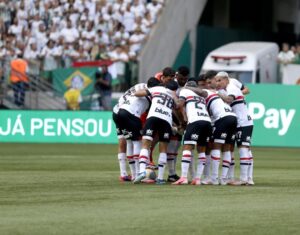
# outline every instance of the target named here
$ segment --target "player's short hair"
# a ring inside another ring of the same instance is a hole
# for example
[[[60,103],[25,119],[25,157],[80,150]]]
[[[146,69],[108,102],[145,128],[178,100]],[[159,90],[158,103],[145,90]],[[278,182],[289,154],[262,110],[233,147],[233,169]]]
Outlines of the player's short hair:
[[[187,82],[192,81],[197,82],[199,80],[197,78],[193,77],[192,77],[188,79]]]
[[[185,86],[192,87],[197,87],[198,86],[196,82],[194,81],[188,81],[185,85]]]
[[[208,78],[204,75],[206,74],[200,74],[197,79],[197,81],[206,81],[207,79]]]
[[[217,74],[217,72],[213,70],[210,70],[206,72],[205,75],[205,79],[210,79],[216,76]]]
[[[180,66],[177,70],[178,73],[186,77],[187,76],[190,74],[190,71],[188,67],[186,66]]]
[[[175,72],[171,67],[167,67],[163,69],[162,74],[164,77],[174,77],[175,76]]]
[[[154,77],[150,77],[147,82],[147,87],[150,88],[152,87],[161,85],[161,82],[157,79]]]
[[[173,91],[176,91],[178,88],[178,83],[173,80],[171,80],[167,82],[166,87],[167,88]]]

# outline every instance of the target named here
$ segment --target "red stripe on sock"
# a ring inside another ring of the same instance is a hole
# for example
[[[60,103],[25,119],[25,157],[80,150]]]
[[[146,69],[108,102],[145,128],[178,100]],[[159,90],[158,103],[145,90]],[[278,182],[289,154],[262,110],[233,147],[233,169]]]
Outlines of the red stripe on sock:
[[[127,156],[127,159],[133,159],[133,156]]]
[[[211,156],[212,161],[213,160],[217,160],[217,161],[221,159],[218,157]]]
[[[224,160],[223,159],[223,163],[231,164],[230,163],[232,162]]]
[[[183,157],[186,157],[191,158],[191,155],[183,155]]]
[[[246,160],[250,160],[252,159],[248,157],[246,158],[240,158],[241,161]]]
[[[148,157],[146,156],[139,156],[139,159],[146,159],[147,161]]]
[[[201,157],[197,159],[201,160],[206,160],[206,158],[204,157]]]

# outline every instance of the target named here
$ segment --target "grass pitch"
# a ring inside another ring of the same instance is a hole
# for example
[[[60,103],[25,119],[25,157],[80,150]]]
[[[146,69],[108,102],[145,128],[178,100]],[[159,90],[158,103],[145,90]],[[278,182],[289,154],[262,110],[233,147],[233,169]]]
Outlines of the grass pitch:
[[[21,144],[0,144],[0,234],[27,234],[31,235],[60,234],[66,235],[97,234],[139,235],[168,234],[176,235],[209,234],[300,234],[300,149],[258,148],[253,149],[255,160],[255,187],[206,186],[136,185],[129,183],[119,183],[118,178],[119,172],[116,154],[117,146],[113,145]],[[176,168],[180,168],[179,160]]]

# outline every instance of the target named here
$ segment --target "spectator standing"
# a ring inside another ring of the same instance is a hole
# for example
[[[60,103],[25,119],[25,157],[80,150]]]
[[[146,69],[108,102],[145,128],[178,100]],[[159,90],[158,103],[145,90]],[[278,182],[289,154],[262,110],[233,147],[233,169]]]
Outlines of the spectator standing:
[[[110,59],[114,62],[115,62],[115,64],[117,72],[117,78],[119,81],[121,85],[121,90],[127,90],[129,87],[126,86],[125,78],[126,66],[127,61],[128,63],[129,58],[127,54],[120,45],[117,45],[115,50],[110,53],[109,54]]]
[[[295,56],[293,52],[291,51],[288,43],[283,43],[282,46],[282,51],[279,53],[277,59],[278,57],[278,62],[281,64],[285,65],[289,63],[291,63]]]
[[[25,97],[25,90],[29,80],[27,75],[28,67],[26,60],[23,59],[21,55],[19,55],[18,58],[11,61],[11,72],[10,79],[12,83],[13,87],[14,95],[14,103],[18,106],[22,106],[24,105]]]
[[[48,80],[50,80],[52,76],[51,71],[58,68],[58,66],[57,61],[55,57],[58,55],[55,46],[54,41],[50,40],[46,43],[48,44],[43,48],[41,52],[41,56],[43,59],[43,73],[42,77]]]
[[[110,73],[108,71],[108,67],[106,66],[102,66],[96,74],[96,78],[95,89],[99,92],[100,96],[99,101],[100,104],[103,108],[103,110],[111,110],[112,100],[111,96],[112,94],[112,77]]]
[[[30,74],[38,77],[40,73],[40,64],[41,66],[40,59],[40,52],[38,51],[36,42],[32,41],[29,46],[29,48],[26,48],[26,49],[24,53],[24,60],[25,58],[28,62],[28,71]]]

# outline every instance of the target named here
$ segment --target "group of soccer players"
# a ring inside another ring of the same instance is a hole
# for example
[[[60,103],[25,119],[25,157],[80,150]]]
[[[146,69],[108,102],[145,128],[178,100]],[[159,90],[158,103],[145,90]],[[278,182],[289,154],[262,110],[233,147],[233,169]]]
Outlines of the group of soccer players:
[[[253,157],[250,148],[253,126],[253,122],[248,112],[244,97],[249,91],[244,85],[237,80],[229,77],[226,72],[220,72],[210,71],[196,78],[189,78],[189,69],[182,65],[176,73],[172,68],[167,67],[153,77],[148,79],[147,84],[141,83],[134,86],[124,93],[113,111],[113,118],[117,128],[119,143],[118,157],[120,168],[120,181],[144,182],[148,183],[165,184],[164,174],[167,165],[169,173],[167,180],[176,186],[190,183],[194,185],[254,185],[253,178]],[[152,166],[152,152],[157,143],[159,152],[158,161],[158,173],[155,181],[147,178],[146,169]],[[234,168],[235,164],[233,152],[236,143],[240,157],[240,180],[234,180]],[[182,145],[181,178],[176,173],[176,160],[181,141]],[[127,159],[129,164],[131,175],[127,175],[126,166]],[[222,168],[221,175],[219,175],[219,167],[222,156]],[[197,151],[197,161],[194,161],[194,151]],[[190,172],[191,180],[187,179]]]

